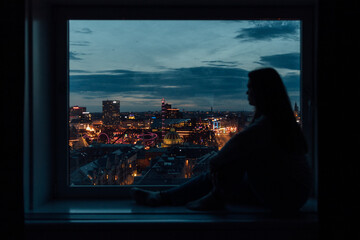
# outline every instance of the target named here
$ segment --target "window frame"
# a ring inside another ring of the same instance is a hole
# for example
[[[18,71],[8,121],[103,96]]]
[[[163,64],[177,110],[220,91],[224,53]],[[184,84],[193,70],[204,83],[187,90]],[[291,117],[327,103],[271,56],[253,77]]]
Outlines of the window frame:
[[[301,29],[301,104],[302,122],[306,138],[308,142],[310,162],[314,170],[315,186],[313,197],[317,198],[317,177],[316,134],[315,130],[316,118],[315,113],[316,107],[314,95],[316,88],[315,80],[314,27],[314,7],[309,5],[283,6],[272,6],[246,7],[239,5],[227,4],[219,5],[209,5],[203,6],[189,3],[170,6],[164,6],[150,5],[146,6],[138,5],[131,5],[115,6],[109,5],[95,6],[83,5],[51,5],[52,14],[51,21],[53,28],[50,34],[52,40],[48,47],[50,56],[49,69],[53,81],[36,93],[33,88],[37,83],[35,77],[29,77],[26,89],[31,99],[26,105],[27,109],[24,119],[29,118],[30,124],[27,130],[30,137],[25,139],[25,145],[28,146],[25,152],[33,156],[25,160],[25,165],[28,169],[25,174],[25,181],[29,180],[26,184],[27,188],[25,190],[29,195],[28,200],[32,206],[37,196],[34,178],[34,169],[39,164],[34,161],[36,157],[34,152],[39,151],[39,142],[35,141],[37,132],[30,127],[34,123],[38,111],[36,97],[37,93],[51,92],[44,95],[44,99],[53,104],[54,108],[47,108],[50,118],[45,120],[49,124],[51,119],[54,127],[54,142],[46,158],[52,157],[52,164],[44,179],[48,180],[51,187],[44,199],[89,198],[97,199],[102,198],[130,198],[130,189],[135,186],[69,186],[67,181],[68,163],[68,102],[69,98],[68,88],[69,84],[68,73],[68,20],[84,19],[95,20],[106,19],[110,20],[119,19],[156,20],[228,20],[239,19],[248,20],[265,19],[269,20],[278,18],[300,20],[302,24]],[[146,188],[161,189],[167,186],[146,186]],[[37,70],[33,66],[29,66],[30,74]],[[29,48],[30,54],[34,55],[31,45]],[[29,31],[34,30],[30,27]]]

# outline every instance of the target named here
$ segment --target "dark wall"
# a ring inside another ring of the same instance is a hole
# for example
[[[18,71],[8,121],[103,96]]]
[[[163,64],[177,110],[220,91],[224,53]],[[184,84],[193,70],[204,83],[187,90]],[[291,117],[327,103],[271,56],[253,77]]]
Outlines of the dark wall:
[[[354,1],[344,0],[319,0],[318,49],[318,84],[319,122],[318,126],[319,132],[319,206],[321,233],[329,239],[345,239],[351,233],[359,235],[354,224],[358,218],[360,201],[358,196],[359,184],[359,160],[357,148],[359,148],[359,120],[358,113],[360,69],[358,62],[359,46],[357,38],[359,11]]]
[[[6,239],[22,239],[23,230],[22,177],[22,134],[23,124],[22,120],[23,112],[24,74],[24,28],[25,24],[24,11],[24,0],[6,0],[1,2],[1,57],[1,98],[2,102],[1,106],[1,132],[2,136],[1,153],[1,205],[1,234]]]

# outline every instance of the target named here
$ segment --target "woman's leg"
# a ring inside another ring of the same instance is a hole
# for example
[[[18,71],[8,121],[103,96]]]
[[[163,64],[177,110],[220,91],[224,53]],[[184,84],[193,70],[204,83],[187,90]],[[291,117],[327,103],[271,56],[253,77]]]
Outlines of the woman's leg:
[[[233,178],[227,179],[228,180],[222,183],[224,184],[223,191],[224,197],[226,201],[231,203],[245,205],[261,205],[262,201],[258,198],[249,180],[248,179],[247,173],[245,173],[237,179]]]
[[[235,173],[232,171],[226,171],[222,170],[213,175],[213,188],[208,194],[201,198],[191,202],[187,204],[187,207],[192,210],[205,211],[219,210],[223,210],[225,206],[225,203],[247,204],[254,205],[259,205],[260,203],[254,193],[247,179],[247,175],[242,173],[245,171],[238,172],[235,174],[228,174],[231,173]]]
[[[150,191],[139,188],[133,188],[132,193],[133,197],[137,204],[150,206],[173,205],[184,205],[189,202],[194,200],[200,198],[208,193],[212,190],[213,186],[209,173],[204,173],[199,175],[180,185],[176,187],[171,188],[167,190],[159,192]]]
[[[161,198],[166,202],[173,205],[184,205],[189,202],[200,198],[204,196],[210,192],[213,188],[212,180],[211,179],[210,174],[211,173],[207,172],[202,174],[191,179],[183,184],[164,191],[160,191]]]

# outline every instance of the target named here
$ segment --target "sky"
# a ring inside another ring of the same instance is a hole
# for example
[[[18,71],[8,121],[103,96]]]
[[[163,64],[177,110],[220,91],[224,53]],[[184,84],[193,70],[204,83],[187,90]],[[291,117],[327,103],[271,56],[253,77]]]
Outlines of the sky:
[[[84,106],[91,112],[102,112],[102,100],[120,100],[120,112],[160,111],[162,97],[173,107],[188,111],[208,111],[212,108],[216,111],[234,111],[253,110],[248,103],[246,94],[249,71],[265,67],[273,67],[279,72],[284,82],[293,105],[300,104],[300,48],[301,38],[300,34],[301,22],[292,20],[260,21],[231,20],[217,21],[204,20],[200,21],[130,20],[69,20],[69,55],[70,106]]]

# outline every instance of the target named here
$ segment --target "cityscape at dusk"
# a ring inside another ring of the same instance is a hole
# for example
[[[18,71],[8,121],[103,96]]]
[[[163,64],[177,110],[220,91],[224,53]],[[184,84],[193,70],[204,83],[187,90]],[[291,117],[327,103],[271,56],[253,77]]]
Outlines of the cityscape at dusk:
[[[207,170],[209,159],[220,150],[232,136],[246,128],[251,122],[253,115],[253,107],[249,105],[246,94],[249,71],[262,67],[273,67],[278,70],[288,91],[296,118],[300,123],[300,47],[301,21],[134,21],[88,21],[70,20],[69,25],[69,82],[70,86],[69,103],[69,162],[70,184],[75,185],[178,185]]]
[[[240,111],[236,112],[226,111],[191,111],[183,112],[173,106],[162,99],[159,105],[159,111],[135,112],[120,112],[121,100],[102,100],[103,111],[99,113],[91,113],[86,111],[86,107],[72,106],[69,110],[69,126],[70,176],[71,184],[76,185],[176,185],[207,170],[209,166],[209,159],[221,149],[232,136],[246,128],[251,122],[253,115],[253,111]],[[294,114],[300,123],[300,113],[297,103],[294,107]]]

